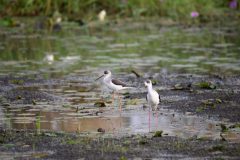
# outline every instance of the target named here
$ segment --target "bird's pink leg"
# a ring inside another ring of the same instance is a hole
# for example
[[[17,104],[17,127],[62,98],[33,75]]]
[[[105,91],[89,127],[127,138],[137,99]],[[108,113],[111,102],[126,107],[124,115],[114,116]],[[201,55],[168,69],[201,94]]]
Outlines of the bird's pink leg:
[[[113,90],[112,101],[112,105],[114,108],[114,100],[115,92]]]
[[[158,112],[156,110],[156,131],[158,128]]]
[[[120,95],[118,93],[119,105],[119,111],[121,112],[122,111],[121,100]]]
[[[152,107],[149,107],[149,119],[148,117],[149,122],[148,125],[149,129],[149,133],[150,131],[151,125],[150,127],[151,121],[150,123],[151,119],[150,116],[151,118],[150,112],[150,108]]]

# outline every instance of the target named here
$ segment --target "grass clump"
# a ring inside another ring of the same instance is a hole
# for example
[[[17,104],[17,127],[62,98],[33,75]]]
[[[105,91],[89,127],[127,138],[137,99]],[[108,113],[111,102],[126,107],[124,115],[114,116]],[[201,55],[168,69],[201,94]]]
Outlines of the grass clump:
[[[177,21],[192,20],[191,12],[199,12],[199,20],[205,20],[207,19],[212,20],[214,15],[220,14],[224,12],[228,6],[228,1],[224,0],[183,0],[103,0],[105,1],[97,0],[68,0],[70,1],[62,0],[48,0],[44,1],[38,0],[26,0],[12,1],[0,0],[0,16],[20,16],[27,15],[36,16],[45,15],[53,15],[54,12],[58,11],[69,19],[74,18],[81,17],[86,20],[90,20],[96,18],[98,13],[102,10],[106,10],[108,16],[123,17],[131,17],[154,16],[167,17]],[[9,23],[8,21],[3,23]]]
[[[213,146],[213,147],[208,150],[212,152],[217,151],[222,151],[226,148],[222,145],[215,145],[217,146]]]
[[[216,89],[216,85],[210,82],[201,82],[196,85],[203,89]]]
[[[155,137],[162,137],[163,131],[156,131],[154,135],[152,136]]]
[[[220,124],[221,130],[221,132],[227,132],[228,130],[227,126],[224,124]]]

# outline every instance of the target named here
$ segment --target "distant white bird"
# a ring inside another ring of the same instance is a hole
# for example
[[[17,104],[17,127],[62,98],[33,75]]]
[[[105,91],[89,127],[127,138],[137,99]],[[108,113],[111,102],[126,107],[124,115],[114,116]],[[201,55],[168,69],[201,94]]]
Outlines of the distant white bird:
[[[103,79],[103,83],[110,89],[113,91],[112,104],[114,101],[114,96],[115,92],[117,93],[119,100],[119,106],[121,111],[121,104],[120,95],[119,97],[118,91],[126,89],[134,88],[127,85],[127,84],[117,79],[112,79],[112,75],[110,71],[108,70],[103,72],[105,73],[104,74],[95,80],[101,79],[100,78],[104,77]]]
[[[147,87],[148,92],[146,98],[147,101],[149,106],[149,132],[150,130],[150,123],[151,119],[150,112],[151,108],[153,111],[156,111],[158,107],[158,105],[161,99],[160,100],[160,95],[153,89],[151,80],[148,80],[144,82],[145,86],[146,87]],[[157,121],[156,125],[158,122],[158,113],[157,116],[157,120],[156,123]]]
[[[106,14],[107,14],[105,10],[102,10],[98,15],[98,17],[99,21],[103,22],[105,20]]]
[[[48,62],[48,64],[52,64],[54,61],[54,55],[52,54],[48,54],[44,57],[44,61]]]

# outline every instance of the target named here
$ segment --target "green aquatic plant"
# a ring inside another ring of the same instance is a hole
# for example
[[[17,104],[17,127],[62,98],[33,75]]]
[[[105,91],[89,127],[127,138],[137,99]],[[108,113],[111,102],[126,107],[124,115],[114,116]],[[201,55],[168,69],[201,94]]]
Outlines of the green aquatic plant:
[[[39,113],[36,117],[35,125],[36,127],[36,134],[39,135],[41,134],[41,121],[40,123],[41,119]]]
[[[225,146],[221,145],[217,145],[212,147],[208,150],[212,152],[217,151],[223,151],[225,148]]]
[[[163,131],[156,131],[154,135],[152,136],[155,137],[162,137]]]
[[[198,113],[200,113],[204,111],[204,107],[202,106],[198,107],[196,109],[197,114]]]
[[[221,132],[227,132],[228,130],[227,126],[224,124],[220,124],[221,130]]]
[[[216,85],[211,82],[200,82],[196,84],[198,85],[196,86],[198,86],[203,89],[215,89],[218,87]]]
[[[97,101],[99,102],[95,102],[94,105],[94,106],[99,108],[106,107],[106,106],[105,102],[101,101]]]
[[[144,145],[148,143],[148,142],[145,138],[141,138],[138,142],[140,145]]]

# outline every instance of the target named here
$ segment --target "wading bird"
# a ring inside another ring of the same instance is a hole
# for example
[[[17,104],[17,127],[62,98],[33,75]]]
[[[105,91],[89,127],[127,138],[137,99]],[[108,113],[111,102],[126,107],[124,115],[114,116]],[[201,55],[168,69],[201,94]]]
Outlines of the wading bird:
[[[115,91],[118,96],[119,104],[119,108],[121,112],[121,101],[118,91],[126,89],[134,88],[133,87],[129,87],[128,85],[121,81],[117,79],[112,79],[112,75],[110,71],[108,70],[103,72],[105,73],[104,74],[95,80],[95,81],[103,77],[104,77],[103,79],[103,83],[111,90],[113,91],[112,102],[113,105],[114,103],[114,99]]]
[[[153,109],[151,110],[156,111],[158,109],[158,105],[161,100],[160,97],[160,95],[153,89],[151,80],[148,80],[144,82],[145,86],[146,88],[147,86],[147,90],[148,92],[146,98],[147,101],[149,106],[149,132],[150,130],[150,123],[151,119],[150,110]],[[155,122],[158,122],[158,115],[156,112],[157,117],[157,121]]]

